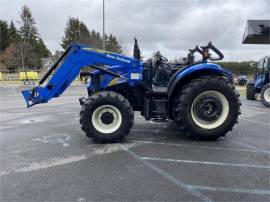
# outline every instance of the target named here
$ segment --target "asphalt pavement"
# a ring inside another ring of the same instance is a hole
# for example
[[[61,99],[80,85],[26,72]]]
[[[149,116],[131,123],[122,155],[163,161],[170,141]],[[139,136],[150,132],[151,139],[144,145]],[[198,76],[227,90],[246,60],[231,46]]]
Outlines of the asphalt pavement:
[[[238,123],[230,133],[216,141],[192,141],[180,133],[177,126],[170,122],[161,123],[147,122],[139,114],[135,112],[135,125],[123,143],[107,144],[97,144],[85,136],[80,128],[79,119],[80,106],[77,98],[87,94],[83,86],[77,85],[71,87],[60,97],[46,104],[38,105],[27,109],[20,93],[21,87],[0,87],[0,140],[1,144],[0,189],[0,201],[142,201],[270,201],[270,109],[266,108],[258,101],[251,102],[242,98],[241,115]]]

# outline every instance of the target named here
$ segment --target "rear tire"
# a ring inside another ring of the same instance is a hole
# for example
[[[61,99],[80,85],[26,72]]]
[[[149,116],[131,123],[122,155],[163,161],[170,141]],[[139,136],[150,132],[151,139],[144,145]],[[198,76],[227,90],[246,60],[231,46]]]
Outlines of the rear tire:
[[[262,89],[261,92],[261,96],[260,94],[262,104],[267,107],[270,107],[270,84],[266,84]]]
[[[109,91],[101,91],[94,94],[86,100],[81,109],[80,116],[80,122],[82,130],[85,132],[87,137],[91,137],[95,141],[101,143],[111,143],[115,142],[120,141],[128,134],[133,125],[134,117],[134,113],[132,108],[128,100],[121,95],[115,92]]]
[[[240,102],[238,98],[239,96],[233,85],[224,80],[222,77],[202,77],[192,80],[191,82],[184,86],[178,94],[173,109],[175,119],[180,126],[183,133],[195,139],[206,140],[213,140],[225,135],[228,131],[232,130],[233,126],[237,123],[238,116],[240,113]]]
[[[256,89],[254,85],[255,84],[247,84],[246,89],[246,96],[247,100],[256,100]]]

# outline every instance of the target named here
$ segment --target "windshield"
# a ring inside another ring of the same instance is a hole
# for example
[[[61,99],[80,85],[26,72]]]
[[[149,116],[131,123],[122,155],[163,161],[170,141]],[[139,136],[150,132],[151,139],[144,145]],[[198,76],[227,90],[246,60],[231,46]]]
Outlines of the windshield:
[[[266,72],[266,73],[270,71],[270,61],[269,57],[265,57],[261,59],[258,63],[257,67],[260,73]]]
[[[270,58],[268,57],[265,58],[264,68],[266,72],[270,72]]]
[[[262,59],[258,62],[258,66],[256,66],[260,69],[262,69],[264,65],[264,58]]]

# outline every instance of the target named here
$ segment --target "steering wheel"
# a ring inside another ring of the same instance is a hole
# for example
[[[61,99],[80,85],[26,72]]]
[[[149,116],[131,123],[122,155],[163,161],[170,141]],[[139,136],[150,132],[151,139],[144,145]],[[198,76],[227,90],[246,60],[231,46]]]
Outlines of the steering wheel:
[[[209,59],[213,61],[221,60],[225,57],[224,56],[215,46],[214,47],[210,41],[206,46],[201,46],[202,52],[203,60],[205,60]],[[210,53],[209,54],[209,50],[211,50],[219,57],[212,57]]]
[[[157,55],[159,56],[154,59],[162,64],[163,63],[169,62],[167,61],[169,60],[165,57],[161,55]]]
[[[165,57],[161,55],[160,58],[162,61],[167,62],[168,62],[168,59]]]

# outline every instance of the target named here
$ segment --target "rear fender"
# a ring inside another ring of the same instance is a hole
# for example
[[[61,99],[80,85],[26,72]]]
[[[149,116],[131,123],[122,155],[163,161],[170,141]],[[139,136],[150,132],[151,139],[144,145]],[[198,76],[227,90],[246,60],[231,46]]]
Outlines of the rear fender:
[[[168,98],[172,97],[175,93],[175,92],[180,90],[179,88],[187,83],[192,79],[202,76],[207,76],[214,75],[227,77],[230,80],[234,79],[233,78],[232,74],[228,71],[219,66],[219,65],[211,63],[198,63],[200,64],[195,64],[187,67],[179,71],[175,76],[175,77],[169,85],[168,94]]]

